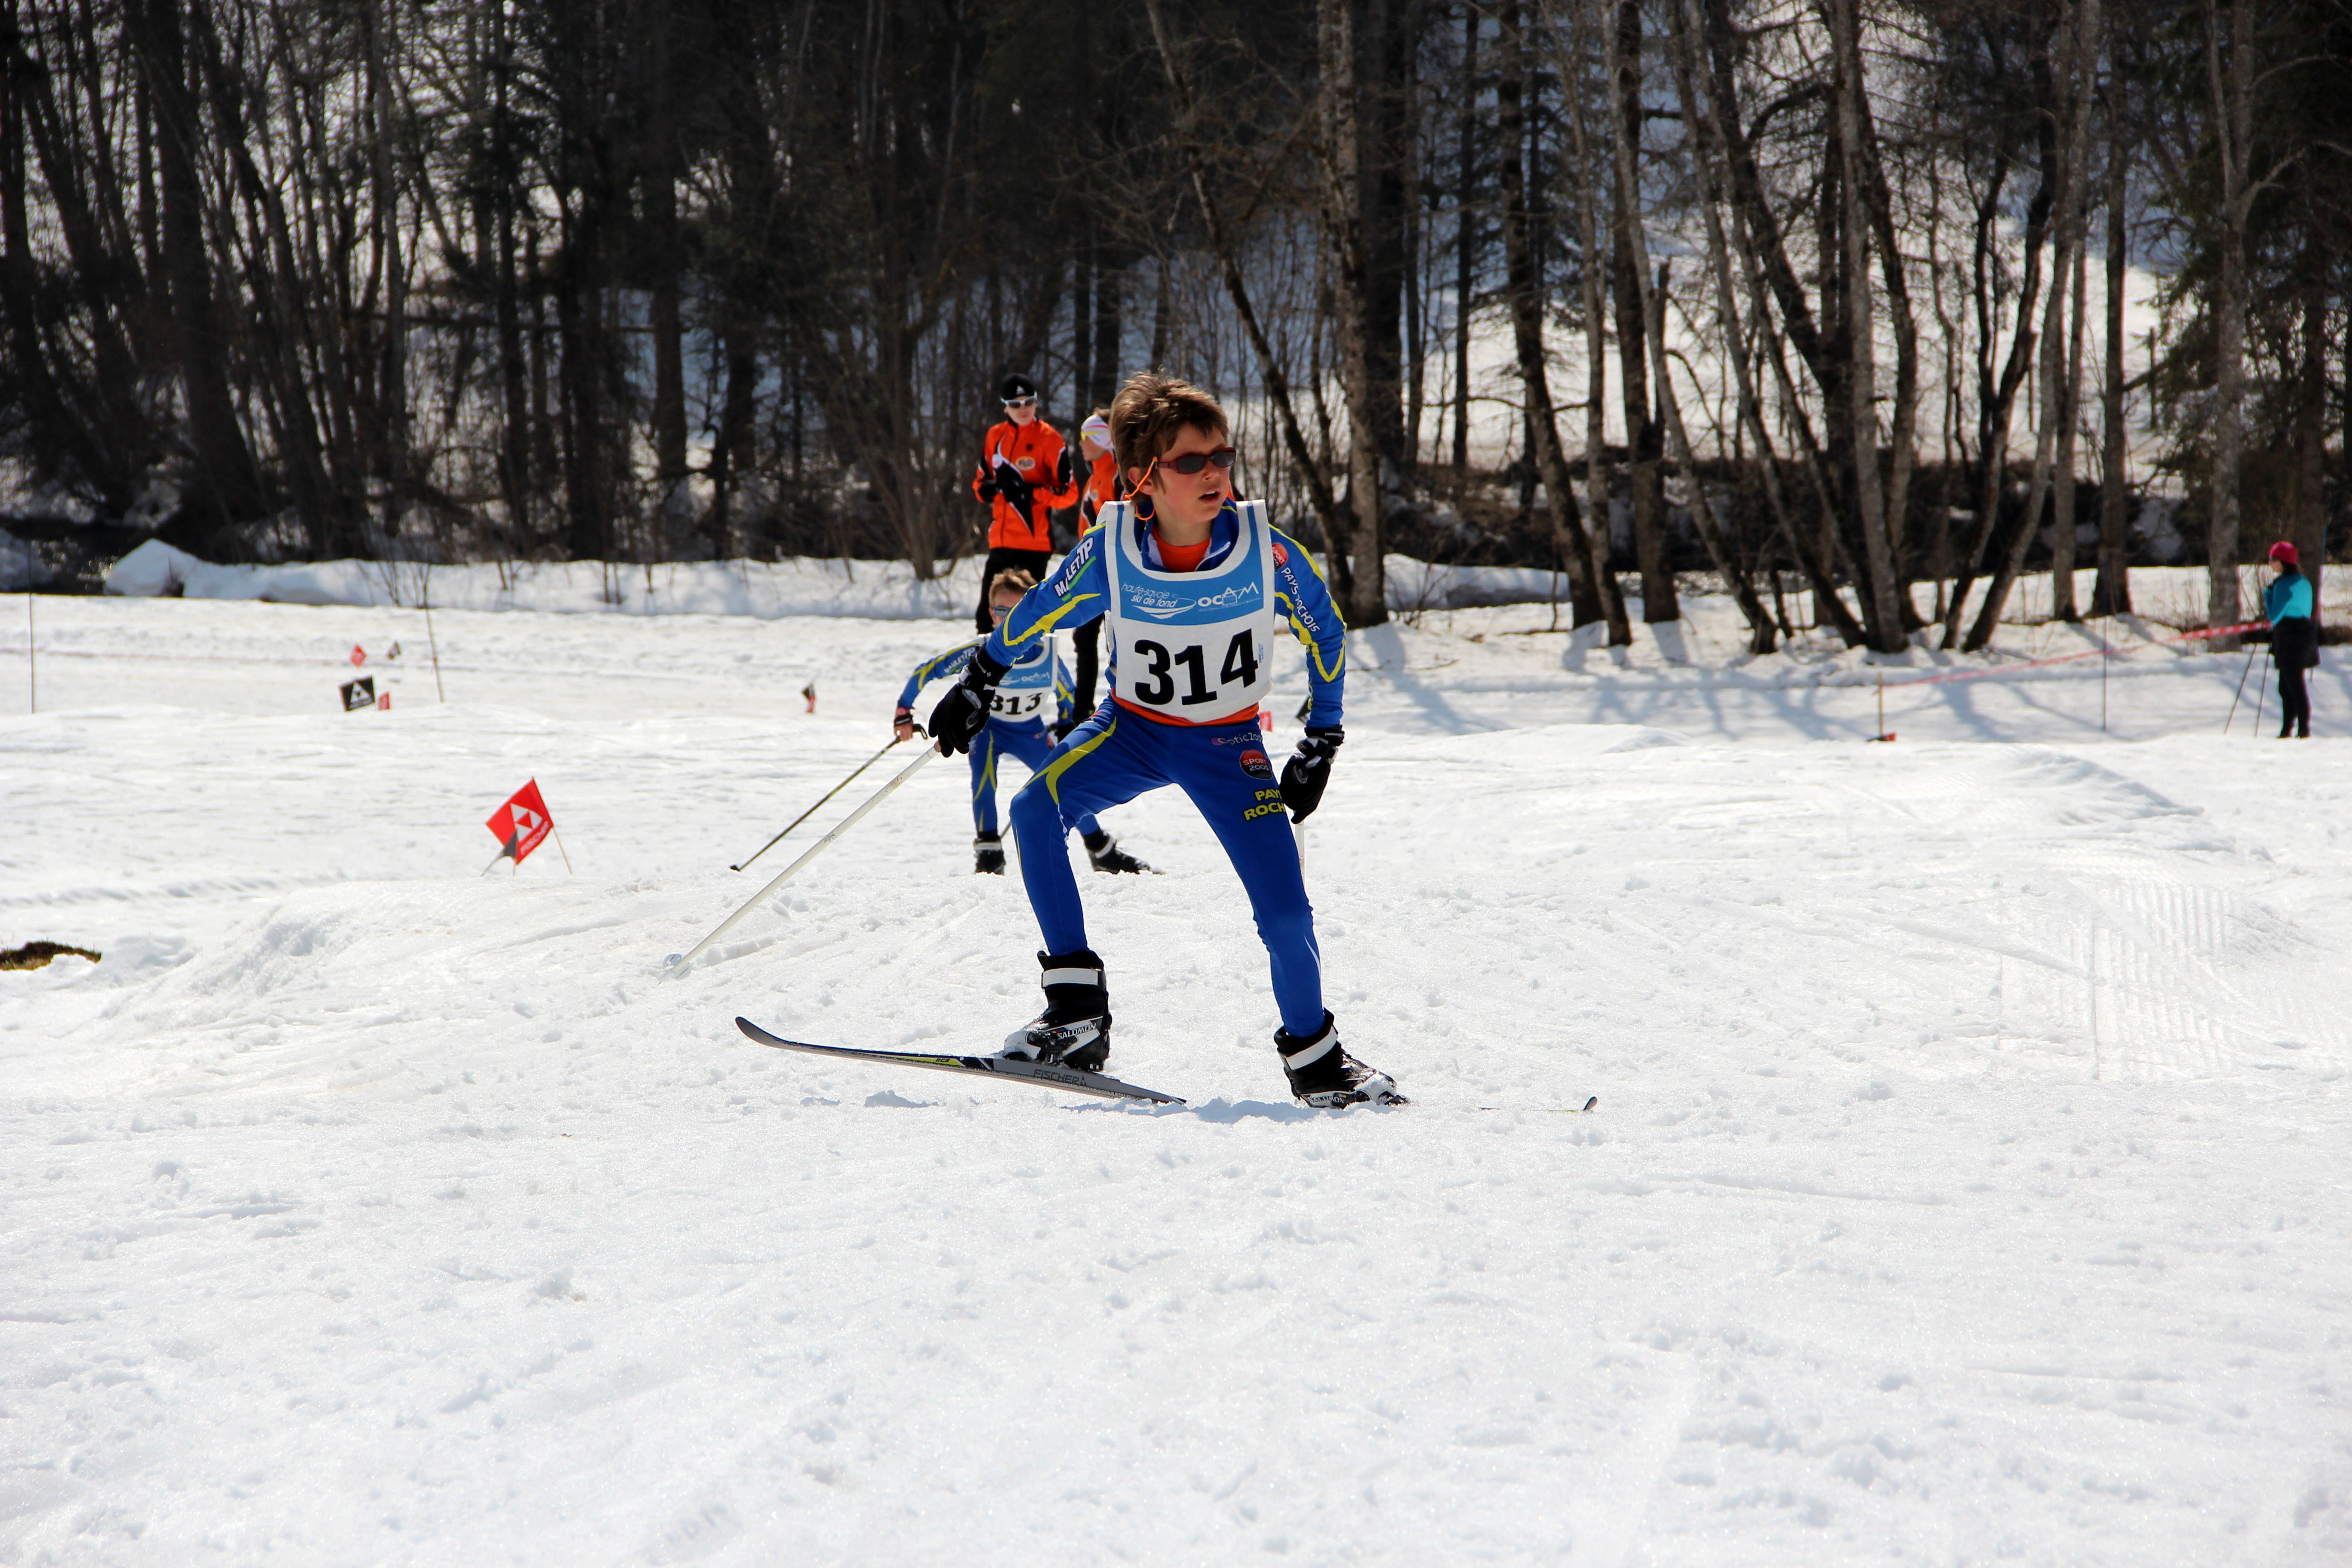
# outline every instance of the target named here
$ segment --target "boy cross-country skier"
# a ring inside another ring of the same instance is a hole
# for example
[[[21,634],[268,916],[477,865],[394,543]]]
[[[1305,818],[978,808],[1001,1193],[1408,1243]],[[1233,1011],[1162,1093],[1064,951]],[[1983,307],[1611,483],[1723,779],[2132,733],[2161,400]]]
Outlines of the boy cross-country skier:
[[[990,718],[970,750],[975,832],[975,873],[1003,874],[1005,863],[995,802],[999,758],[1009,755],[1036,773],[1053,746],[1048,726],[1069,721],[1071,689],[1068,671],[1048,637],[1040,637],[1011,665],[992,693]],[[894,715],[895,738],[904,742],[913,734],[911,706],[925,684],[963,673],[982,639],[973,638],[917,666],[902,690]],[[1097,871],[1141,873],[1150,868],[1122,850],[1089,813],[1073,818]],[[997,573],[988,587],[992,621],[999,623],[1037,579],[1025,570]]]
[[[987,724],[993,692],[1015,660],[1055,629],[1102,618],[1111,628],[1110,700],[1066,737],[1014,799],[1009,816],[1022,845],[1023,879],[1043,933],[1044,1014],[1008,1037],[1003,1055],[1099,1071],[1108,1057],[1111,1019],[1103,962],[1087,945],[1077,887],[1062,844],[1066,822],[1172,783],[1200,809],[1242,879],[1268,955],[1282,1026],[1274,1039],[1294,1097],[1313,1107],[1402,1103],[1391,1079],[1349,1056],[1322,1002],[1319,956],[1291,824],[1317,808],[1340,742],[1345,629],[1306,550],[1269,526],[1264,503],[1234,500],[1229,420],[1213,397],[1183,383],[1147,372],[1127,381],[1110,412],[1112,444],[1131,500],[1108,503],[1049,581],[1029,591],[971,658],[961,681],[933,708],[929,729],[943,753],[965,750]],[[1272,636],[1284,626],[1307,648],[1312,704],[1304,738],[1276,780],[1257,719],[1271,685]]]

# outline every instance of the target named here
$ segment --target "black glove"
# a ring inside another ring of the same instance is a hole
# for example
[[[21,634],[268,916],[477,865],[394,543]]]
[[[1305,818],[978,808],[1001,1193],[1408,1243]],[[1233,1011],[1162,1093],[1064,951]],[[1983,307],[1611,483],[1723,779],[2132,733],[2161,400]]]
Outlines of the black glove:
[[[952,755],[969,751],[971,742],[990,721],[992,691],[1006,669],[976,649],[964,676],[932,710],[927,729],[942,755]]]
[[[975,493],[983,501],[993,500],[998,495],[1001,489],[997,481],[992,476],[980,481],[976,487]]]
[[[1074,713],[1071,716],[1060,719],[1051,726],[1051,731],[1056,743],[1066,739],[1069,734],[1081,722],[1079,717]]]
[[[1020,476],[1011,465],[999,459],[993,476],[998,492],[1009,506],[1025,519],[1033,514],[1034,487]]]
[[[1310,728],[1283,768],[1279,787],[1284,805],[1289,809],[1294,823],[1302,821],[1317,809],[1328,781],[1332,757],[1344,740],[1344,731],[1339,727]]]

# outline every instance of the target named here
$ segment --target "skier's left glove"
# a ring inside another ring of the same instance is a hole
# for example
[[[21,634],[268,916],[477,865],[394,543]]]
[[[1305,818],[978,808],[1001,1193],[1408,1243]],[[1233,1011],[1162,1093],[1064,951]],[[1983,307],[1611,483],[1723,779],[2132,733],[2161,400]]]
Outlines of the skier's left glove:
[[[1010,464],[999,459],[995,467],[993,478],[1001,497],[1016,513],[1024,518],[1032,515],[1034,505],[1034,487]]]
[[[943,756],[965,752],[990,720],[992,692],[1007,668],[992,660],[984,650],[975,649],[963,677],[933,708],[927,729]]]
[[[1339,726],[1309,728],[1282,771],[1279,786],[1284,805],[1289,809],[1294,823],[1304,820],[1317,809],[1328,784],[1332,757],[1344,741],[1344,731]]]

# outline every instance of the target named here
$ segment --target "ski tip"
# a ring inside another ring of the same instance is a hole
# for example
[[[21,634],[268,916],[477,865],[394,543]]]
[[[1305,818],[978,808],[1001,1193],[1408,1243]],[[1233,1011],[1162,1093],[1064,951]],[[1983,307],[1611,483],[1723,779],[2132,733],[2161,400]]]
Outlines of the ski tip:
[[[1591,1112],[1597,1106],[1598,1097],[1595,1095],[1589,1098],[1583,1106],[1580,1108],[1580,1113]]]

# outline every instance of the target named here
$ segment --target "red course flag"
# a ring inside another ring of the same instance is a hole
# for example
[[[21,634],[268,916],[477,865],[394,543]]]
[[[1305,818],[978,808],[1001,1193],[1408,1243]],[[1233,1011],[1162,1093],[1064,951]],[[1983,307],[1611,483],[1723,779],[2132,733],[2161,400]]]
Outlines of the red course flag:
[[[367,657],[363,648],[355,643],[349,657],[351,664],[356,668],[365,664]]]
[[[504,853],[519,865],[547,837],[552,827],[551,820],[534,779],[520,788],[485,824],[505,847]]]

